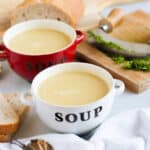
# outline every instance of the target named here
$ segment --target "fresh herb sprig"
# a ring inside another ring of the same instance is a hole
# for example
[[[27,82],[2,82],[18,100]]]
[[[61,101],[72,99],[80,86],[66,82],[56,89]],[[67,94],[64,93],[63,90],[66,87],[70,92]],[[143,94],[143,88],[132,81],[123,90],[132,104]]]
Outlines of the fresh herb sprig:
[[[112,58],[112,59],[115,63],[121,65],[123,68],[132,70],[143,71],[150,71],[150,56],[148,56],[144,58],[136,58],[128,59],[121,55],[122,56],[117,56],[117,55],[115,56],[107,54]],[[125,50],[124,48],[116,44],[117,43],[109,42],[105,41],[100,35],[97,35],[92,32],[93,31],[88,31],[88,35],[94,39],[97,44],[99,44],[104,47],[114,48],[118,50]]]
[[[125,49],[119,45],[111,41],[106,41],[99,35],[97,35],[91,31],[86,32],[88,33],[89,37],[92,37],[95,41],[97,43],[104,47],[108,47],[112,49],[114,48],[120,51],[124,51]]]
[[[115,56],[111,57],[114,62],[121,65],[123,68],[128,69],[143,71],[150,71],[150,56],[148,56],[144,58],[134,58],[129,60],[122,56]]]

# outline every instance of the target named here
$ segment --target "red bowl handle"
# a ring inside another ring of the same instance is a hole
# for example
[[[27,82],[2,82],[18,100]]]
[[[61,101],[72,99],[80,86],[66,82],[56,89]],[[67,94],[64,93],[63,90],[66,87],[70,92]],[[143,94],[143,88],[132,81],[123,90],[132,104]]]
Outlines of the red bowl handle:
[[[3,44],[0,44],[0,61],[2,61],[8,58],[8,56],[5,50],[3,49],[5,49]]]
[[[77,37],[76,40],[76,44],[78,44],[82,42],[85,38],[86,37],[84,32],[80,31],[81,30],[76,30]]]

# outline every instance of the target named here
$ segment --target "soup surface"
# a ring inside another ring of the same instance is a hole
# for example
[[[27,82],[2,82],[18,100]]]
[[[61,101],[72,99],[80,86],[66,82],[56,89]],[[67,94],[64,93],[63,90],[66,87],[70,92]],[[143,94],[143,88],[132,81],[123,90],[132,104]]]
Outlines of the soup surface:
[[[41,99],[48,102],[50,104],[67,106],[78,105],[82,105],[90,103],[95,101],[105,96],[109,90],[109,88],[106,82],[101,78],[97,76],[90,73],[78,71],[71,71],[69,72],[65,72],[59,73],[55,75],[49,77],[45,80],[41,82],[38,89],[38,93]]]
[[[54,52],[65,47],[69,44],[71,43],[71,38],[67,35],[65,33],[61,32],[51,29],[46,29],[42,28],[44,29],[33,29],[29,30],[19,33],[16,35],[11,39],[10,38],[9,44],[8,42],[10,48],[15,51],[20,53],[27,54],[45,54],[49,53]]]

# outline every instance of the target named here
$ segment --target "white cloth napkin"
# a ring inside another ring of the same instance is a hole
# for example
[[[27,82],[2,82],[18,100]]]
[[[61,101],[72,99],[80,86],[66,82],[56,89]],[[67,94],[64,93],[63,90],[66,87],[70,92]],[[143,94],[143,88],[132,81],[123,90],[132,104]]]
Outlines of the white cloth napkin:
[[[75,135],[71,134],[53,134],[43,135],[35,137],[30,138],[32,139],[37,138],[43,139],[51,143],[54,148],[54,150],[150,150],[150,108],[148,109],[138,109],[125,112],[113,117],[110,119],[106,121],[98,128],[96,132],[93,136],[89,141],[87,141]],[[4,144],[0,144],[0,150],[20,150],[20,149],[13,145],[7,144],[8,143]],[[29,141],[29,139],[25,139],[21,141],[27,144]]]

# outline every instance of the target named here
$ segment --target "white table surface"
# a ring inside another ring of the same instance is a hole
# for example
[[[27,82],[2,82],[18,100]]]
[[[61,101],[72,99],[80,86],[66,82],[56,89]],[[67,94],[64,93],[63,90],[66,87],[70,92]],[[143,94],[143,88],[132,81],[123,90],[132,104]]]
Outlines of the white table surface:
[[[112,110],[110,116],[110,117],[121,112],[136,108],[149,107],[150,107],[150,90],[148,90],[140,94],[136,94],[132,93],[131,92],[126,90],[124,94],[115,98],[115,99]],[[8,66],[7,62],[3,62],[3,67],[4,69],[2,73],[0,73],[0,92],[4,93],[17,92],[25,91],[30,89],[30,83],[29,83],[21,78],[12,71]],[[33,109],[33,111],[32,109],[26,118],[25,118],[24,122],[21,127],[19,131],[16,136],[18,138],[23,138],[33,136],[39,134],[49,133],[53,132],[52,130],[47,127],[41,122]],[[145,1],[147,2],[142,2],[134,4],[126,5],[125,5],[118,6],[124,8],[127,12],[132,11],[139,8],[148,11],[150,11],[150,1]],[[107,14],[112,8],[107,8],[103,13],[103,15]]]

